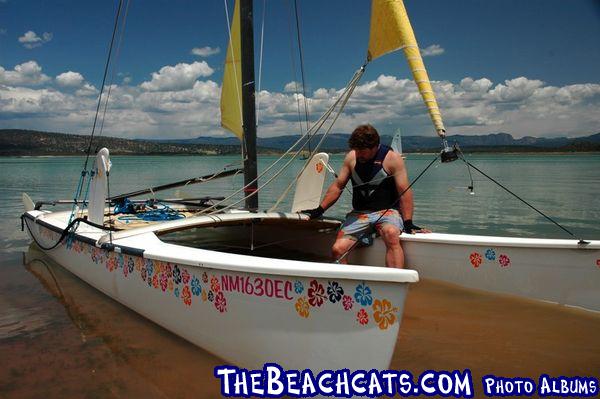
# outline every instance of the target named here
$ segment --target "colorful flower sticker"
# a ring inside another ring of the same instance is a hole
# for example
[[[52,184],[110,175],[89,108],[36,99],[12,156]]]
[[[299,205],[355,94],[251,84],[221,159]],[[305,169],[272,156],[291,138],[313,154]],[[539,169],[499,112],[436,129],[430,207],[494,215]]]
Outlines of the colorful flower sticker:
[[[596,264],[599,268],[600,266],[600,259],[597,259],[596,262]]]
[[[213,276],[212,276],[210,281],[211,281],[210,285],[211,287],[211,292],[212,290],[215,294],[219,292],[220,290],[220,285],[217,277]]]
[[[308,318],[310,313],[310,305],[308,301],[307,301],[305,297],[299,297],[296,302],[295,304],[295,308],[299,315],[304,318]]]
[[[343,289],[339,284],[340,283],[333,281],[334,282],[330,281],[331,282],[328,282],[327,292],[330,302],[335,303],[339,301],[341,301],[340,300],[344,294],[344,290]]]
[[[474,268],[478,268],[481,265],[482,261],[482,257],[479,253],[475,252],[472,252],[470,256],[470,261]]]
[[[368,324],[369,318],[367,312],[364,310],[366,309],[360,309],[358,313],[357,314],[357,320],[359,324],[364,325]]]
[[[214,298],[214,293],[211,291],[209,291],[208,294],[208,300],[211,302],[213,302]]]
[[[181,274],[182,281],[184,284],[188,284],[190,280],[190,273],[186,270],[188,269],[182,269]]]
[[[170,292],[172,292],[174,289],[174,284],[172,280],[173,279],[168,279],[168,285],[167,287]]]
[[[203,272],[202,276],[202,280],[204,283],[208,283],[208,276],[206,272]]]
[[[155,289],[159,287],[159,278],[158,274],[154,274],[152,278],[152,285]]]
[[[207,294],[206,290],[202,290],[201,295],[202,301],[205,302],[207,301]]]
[[[175,297],[179,297],[180,294],[179,289],[178,287],[174,289],[174,293]]]
[[[394,323],[396,319],[395,313],[398,313],[398,308],[392,306],[391,302],[385,299],[381,300],[375,299],[373,306],[373,316],[375,321],[382,330],[386,329]]]
[[[485,255],[486,259],[490,260],[492,261],[496,259],[496,254],[494,250],[490,248],[491,249],[487,249]]]
[[[168,285],[168,281],[167,277],[165,273],[161,273],[160,276],[160,286],[162,291],[165,292],[167,289]]]
[[[310,286],[308,290],[309,304],[314,307],[319,307],[323,305],[325,298],[325,291],[323,285],[319,284],[317,280],[311,280]]]
[[[353,301],[352,297],[348,295],[344,295],[342,302],[344,309],[347,311],[351,309],[352,309],[354,301]]]
[[[357,284],[356,290],[354,296],[356,302],[363,306],[369,306],[371,305],[373,300],[372,297],[372,291],[364,282],[358,285]]]
[[[146,269],[148,276],[152,276],[154,269],[153,265],[153,261],[149,259],[146,259],[145,264]]]
[[[302,294],[302,293],[304,289],[302,282],[298,280],[296,280],[294,284],[294,290],[296,294]]]
[[[181,272],[177,264],[173,268],[173,280],[175,284],[180,284],[182,280],[181,277]]]
[[[183,287],[183,289],[181,293],[181,297],[182,297],[184,303],[189,306],[191,305],[191,293],[189,287],[187,285]]]
[[[510,264],[510,259],[507,255],[501,254],[498,259],[499,264],[503,267],[508,267]]]
[[[218,292],[215,298],[214,303],[215,306],[219,311],[221,313],[225,312],[227,304],[226,299],[223,293],[224,292]]]
[[[196,296],[199,296],[201,292],[201,287],[200,280],[195,276],[194,275],[191,282],[191,286],[192,294]]]

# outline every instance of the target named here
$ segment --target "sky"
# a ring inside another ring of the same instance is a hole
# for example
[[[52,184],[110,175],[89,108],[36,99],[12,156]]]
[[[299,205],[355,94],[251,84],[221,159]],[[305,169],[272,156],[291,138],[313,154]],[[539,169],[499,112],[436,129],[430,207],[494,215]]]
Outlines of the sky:
[[[440,106],[448,134],[482,134],[505,132],[517,136],[582,136],[600,132],[600,1],[596,0],[404,0]],[[220,127],[220,88],[228,36],[226,6],[231,19],[233,1],[131,0],[126,12],[125,27],[107,79],[112,85],[102,134],[128,138],[184,138],[232,135]],[[0,0],[0,127],[84,134],[91,133],[118,2]],[[328,108],[358,68],[365,62],[370,20],[370,2],[365,0],[297,0],[304,63],[305,89],[312,121]],[[299,119],[304,117],[301,94],[294,92],[301,79],[292,0],[256,0],[254,5],[256,70],[260,88],[258,98],[258,135],[262,137],[301,133]],[[372,61],[333,131],[344,133],[363,123],[371,123],[383,134],[392,134],[399,128],[404,135],[435,135],[402,53],[396,52]]]

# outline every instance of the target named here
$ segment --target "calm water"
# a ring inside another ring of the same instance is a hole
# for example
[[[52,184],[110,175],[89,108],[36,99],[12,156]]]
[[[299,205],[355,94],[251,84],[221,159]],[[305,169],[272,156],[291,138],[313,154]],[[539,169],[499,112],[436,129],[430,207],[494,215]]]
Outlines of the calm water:
[[[28,249],[29,241],[20,230],[21,193],[26,190],[34,200],[72,198],[82,162],[78,157],[54,157],[50,158],[0,158],[0,217],[0,397],[219,397],[218,384],[211,373],[222,361],[138,316],[77,279],[35,249]],[[600,375],[600,315],[506,296],[481,293],[431,281],[424,281],[411,287],[392,367],[411,370],[415,375],[426,369],[472,369],[476,392],[481,396],[479,377],[489,373],[506,376],[573,375]],[[568,238],[566,234],[472,170],[476,195],[468,194],[469,176],[464,164],[435,165],[414,187],[416,208],[414,222],[440,232]],[[600,240],[600,155],[476,155],[469,160],[583,238]],[[239,161],[239,157],[114,157],[110,190],[114,194],[214,172]],[[232,193],[242,184],[241,176],[161,194],[157,197],[221,195]],[[283,173],[281,181],[266,188],[261,198],[261,209],[272,204],[295,173]],[[407,164],[413,179],[430,162],[431,155],[409,155]],[[346,193],[328,215],[341,217],[349,207],[350,196]],[[337,170],[343,158],[336,155],[331,162]],[[264,168],[273,158],[262,158],[260,167]],[[289,209],[289,202],[284,202],[280,209]]]

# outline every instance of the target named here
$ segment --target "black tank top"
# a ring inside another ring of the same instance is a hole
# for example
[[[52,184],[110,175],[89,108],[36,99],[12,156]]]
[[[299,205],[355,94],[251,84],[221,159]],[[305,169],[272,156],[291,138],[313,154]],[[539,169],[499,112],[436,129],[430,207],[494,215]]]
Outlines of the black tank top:
[[[353,196],[352,201],[353,209],[357,211],[375,211],[398,207],[398,194],[393,176],[388,174],[383,167],[383,162],[388,152],[393,150],[389,147],[381,144],[375,156],[371,161],[364,163],[357,162],[351,175],[351,179],[353,187]]]

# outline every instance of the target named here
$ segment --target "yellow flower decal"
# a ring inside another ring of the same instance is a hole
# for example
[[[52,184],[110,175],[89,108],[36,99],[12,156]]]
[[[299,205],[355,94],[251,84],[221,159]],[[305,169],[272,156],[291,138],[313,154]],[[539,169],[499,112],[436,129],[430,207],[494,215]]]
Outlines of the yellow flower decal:
[[[301,317],[308,318],[310,311],[310,305],[308,301],[307,301],[305,297],[299,297],[296,303],[295,304],[295,308],[298,313]]]
[[[207,293],[205,289],[203,289],[201,293],[201,297],[203,302],[206,302],[207,300]]]
[[[375,299],[372,307],[374,312],[373,315],[375,321],[378,325],[380,329],[384,330],[393,325],[396,320],[396,315],[394,314],[398,312],[398,307],[392,307],[391,302],[385,299],[381,300]]]

